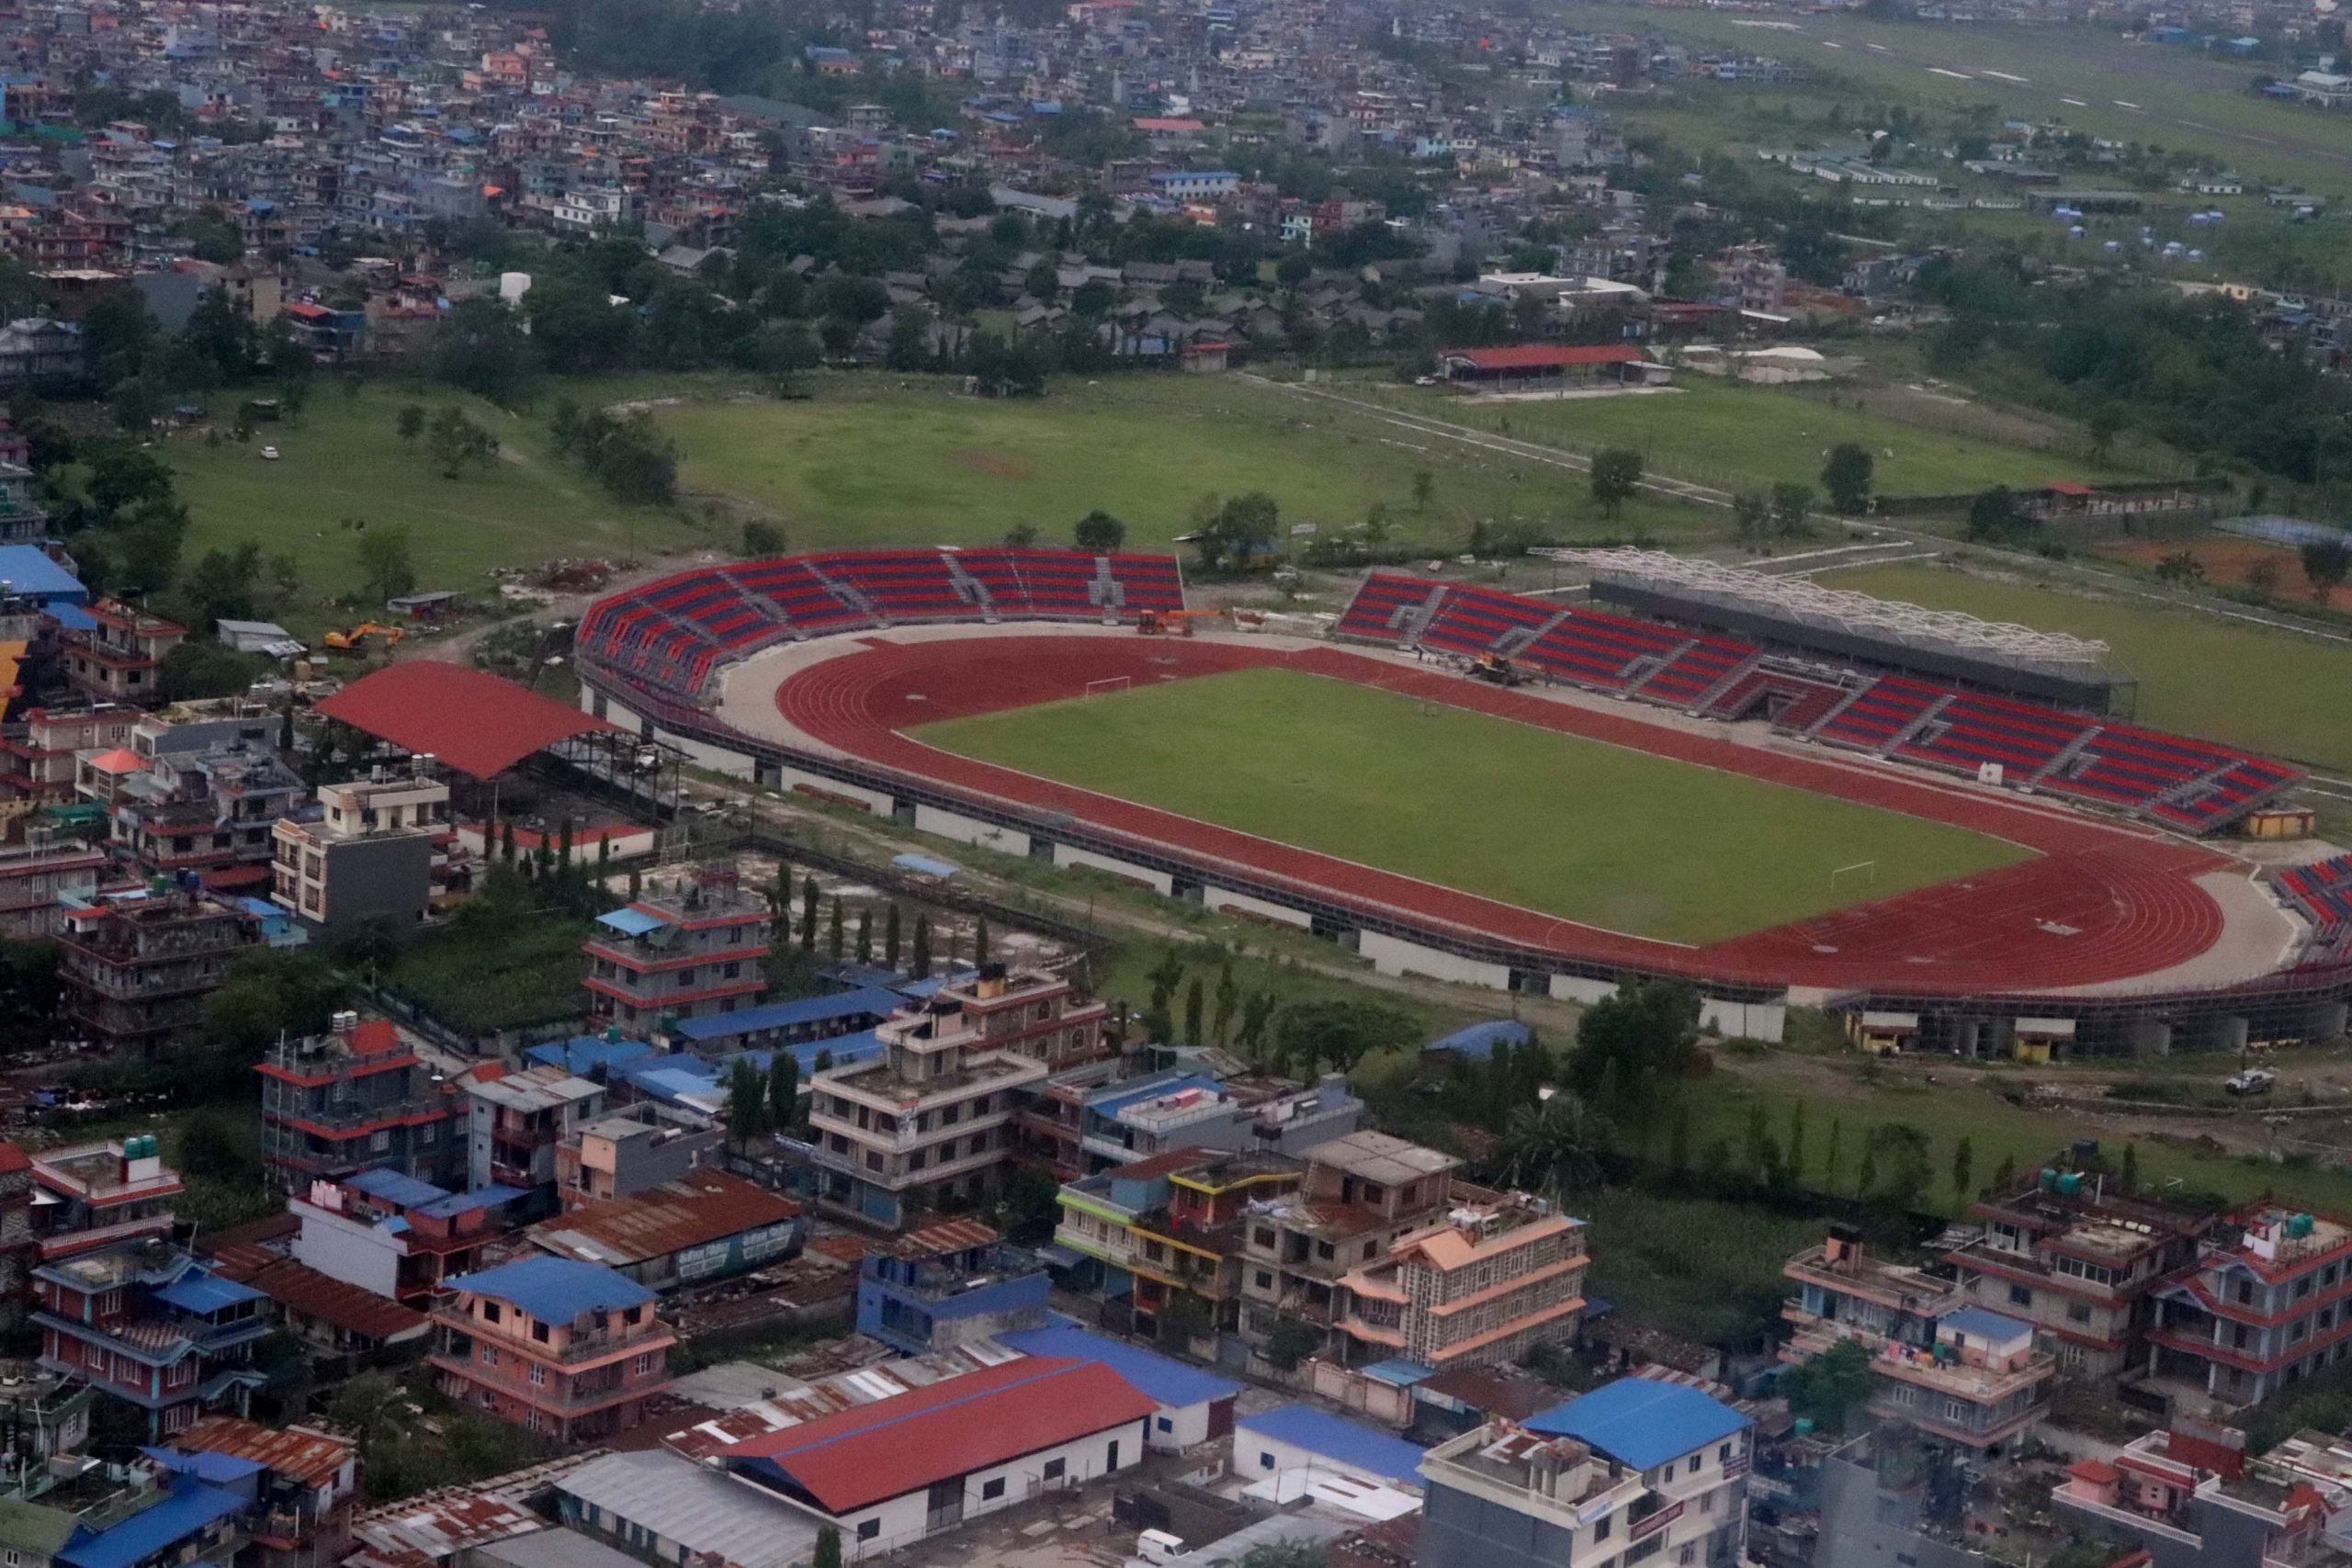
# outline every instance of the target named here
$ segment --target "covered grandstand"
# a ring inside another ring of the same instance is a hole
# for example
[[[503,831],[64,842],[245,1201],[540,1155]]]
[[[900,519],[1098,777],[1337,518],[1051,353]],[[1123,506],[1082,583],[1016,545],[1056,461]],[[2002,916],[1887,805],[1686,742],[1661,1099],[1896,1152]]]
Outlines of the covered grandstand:
[[[1657,620],[1731,633],[1773,647],[2101,714],[2130,711],[2133,682],[2116,672],[2107,643],[1823,586],[1802,577],[1775,575],[1644,549],[1542,549],[1540,555],[1589,571],[1594,600]]]

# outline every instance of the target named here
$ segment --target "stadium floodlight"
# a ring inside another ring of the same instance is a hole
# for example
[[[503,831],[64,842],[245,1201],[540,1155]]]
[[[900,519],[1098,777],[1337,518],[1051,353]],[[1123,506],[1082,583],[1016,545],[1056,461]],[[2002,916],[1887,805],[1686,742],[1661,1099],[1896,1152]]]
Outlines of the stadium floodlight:
[[[1609,581],[1736,609],[1784,622],[1996,661],[2026,669],[2080,674],[2107,670],[2110,652],[2108,643],[1824,586],[1803,577],[1773,574],[1641,548],[1539,548],[1530,553],[1588,570],[1596,582]]]

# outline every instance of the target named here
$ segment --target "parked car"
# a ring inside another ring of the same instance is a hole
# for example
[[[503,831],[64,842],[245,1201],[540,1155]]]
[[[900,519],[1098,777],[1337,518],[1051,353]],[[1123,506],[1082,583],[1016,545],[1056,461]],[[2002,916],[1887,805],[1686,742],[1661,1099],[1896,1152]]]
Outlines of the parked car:
[[[2231,1094],[2248,1095],[2267,1093],[2275,1087],[2276,1075],[2267,1070],[2250,1069],[2234,1075],[2226,1080],[2225,1088]]]
[[[278,449],[273,446],[263,446],[259,451],[259,457],[265,460],[277,460],[280,456]]]

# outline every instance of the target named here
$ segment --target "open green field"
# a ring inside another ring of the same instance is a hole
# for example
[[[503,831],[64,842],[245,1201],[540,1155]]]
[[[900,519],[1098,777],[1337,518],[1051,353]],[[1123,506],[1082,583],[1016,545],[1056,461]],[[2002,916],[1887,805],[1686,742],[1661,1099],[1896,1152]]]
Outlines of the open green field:
[[[1671,11],[1580,3],[1552,7],[1553,14],[1576,25],[1620,30],[1655,30],[1699,43],[1769,54],[1841,78],[1874,95],[1947,111],[1994,103],[2008,117],[2063,121],[2082,133],[2200,152],[2259,181],[2293,183],[2328,197],[2352,194],[2352,147],[2336,115],[2257,97],[2248,90],[2256,74],[2293,74],[2279,63],[2211,57],[2184,47],[2127,43],[2114,31],[2088,28],[1967,26],[1880,22],[1840,13],[1770,18],[1693,10]]]
[[[933,724],[911,733],[944,750],[1608,930],[1700,945],[1814,915],[1853,901],[1830,890],[1833,869],[1876,858],[1875,898],[2018,862],[2029,851],[1965,830],[1295,671],[1257,669]]]
[[[1090,381],[1057,379],[1043,398],[989,401],[961,394],[957,379],[875,376],[816,378],[810,400],[695,400],[658,410],[658,418],[684,449],[686,485],[743,497],[777,513],[795,548],[879,544],[985,544],[1024,524],[1057,540],[1091,509],[1105,509],[1129,524],[1131,545],[1163,545],[1188,530],[1199,497],[1263,491],[1279,502],[1284,525],[1312,523],[1327,535],[1361,525],[1375,502],[1386,505],[1394,537],[1457,549],[1476,519],[1517,516],[1548,522],[1564,537],[1720,536],[1724,520],[1703,510],[1645,502],[1613,523],[1600,516],[1579,478],[1532,463],[1418,437],[1350,409],[1302,400],[1239,378],[1124,375]],[[1428,469],[1434,484],[1426,512],[1413,501],[1415,472]]]
[[[1830,447],[1855,441],[1873,453],[1877,491],[1895,496],[1973,493],[1998,484],[2031,488],[2059,479],[2090,481],[2133,477],[2130,471],[2090,462],[2081,457],[1939,430],[1826,401],[1830,391],[1754,386],[1684,372],[1669,392],[1516,402],[1473,402],[1431,389],[1369,382],[1349,389],[1391,406],[1585,454],[1610,446],[1642,450],[1649,471],[1724,489],[1744,490],[1792,481],[1819,489],[1819,474]]]
[[[2263,627],[2244,619],[2167,606],[2139,597],[2087,597],[2076,589],[1989,580],[1925,563],[1824,574],[1826,585],[2106,640],[2140,683],[2136,717],[2144,723],[2279,755],[2328,770],[2352,769],[2352,644]]]
[[[366,389],[356,398],[324,387],[312,395],[299,423],[264,424],[249,446],[176,437],[162,449],[192,514],[187,557],[251,539],[268,553],[291,553],[300,565],[306,603],[357,592],[359,533],[343,525],[345,519],[407,528],[421,587],[481,591],[491,568],[535,564],[554,558],[649,554],[684,547],[697,536],[673,514],[617,505],[583,473],[547,452],[545,419],[516,417],[487,403],[437,388]],[[453,401],[502,443],[499,461],[466,467],[459,479],[447,479],[424,452],[406,447],[396,433],[397,410],[413,401],[432,412]],[[264,444],[281,452],[274,463],[257,457]]]

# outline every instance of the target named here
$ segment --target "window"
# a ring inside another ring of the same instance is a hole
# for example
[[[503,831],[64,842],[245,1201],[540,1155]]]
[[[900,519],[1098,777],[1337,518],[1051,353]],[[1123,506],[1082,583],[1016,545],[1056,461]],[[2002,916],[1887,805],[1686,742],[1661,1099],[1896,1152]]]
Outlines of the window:
[[[481,1304],[482,1321],[491,1324],[500,1323],[502,1316],[502,1308],[500,1303],[494,1301],[483,1301]]]
[[[1173,1428],[1172,1420],[1164,1415],[1157,1417],[1157,1429],[1163,1433],[1172,1433]]]
[[[1688,1459],[1685,1474],[1696,1474],[1701,1468],[1702,1461],[1702,1456],[1694,1452]]]
[[[1726,1442],[1720,1445],[1717,1457],[1720,1464],[1727,1465],[1732,1461],[1734,1451],[1734,1443]]]
[[[656,1371],[660,1359],[659,1353],[646,1352],[634,1357],[633,1371],[639,1375],[649,1374]]]
[[[485,1345],[480,1347],[480,1362],[486,1367],[496,1367],[499,1363],[499,1353],[495,1347]]]
[[[1002,1477],[985,1482],[981,1490],[981,1496],[984,1501],[1000,1498],[1004,1495],[1006,1483]]]
[[[1596,1521],[1593,1533],[1593,1539],[1596,1543],[1609,1539],[1612,1529],[1614,1514],[1604,1514]]]
[[[2021,1306],[2030,1306],[2032,1300],[2032,1292],[2027,1287],[2013,1284],[2008,1287],[2008,1298],[2011,1304]]]
[[[1269,1227],[1261,1226],[1253,1228],[1251,1239],[1252,1245],[1266,1249],[1272,1249],[1276,1246],[1275,1233]]]
[[[547,1382],[547,1370],[543,1365],[533,1363],[527,1367],[527,1380],[533,1386],[544,1386]]]
[[[545,1322],[534,1321],[532,1325],[531,1337],[536,1342],[548,1343],[550,1337],[548,1326]]]
[[[1261,1451],[1259,1457],[1259,1465],[1261,1470],[1272,1471],[1275,1468],[1275,1455],[1270,1451]]]
[[[1700,1495],[1700,1512],[1703,1514],[1713,1512],[1716,1490],[1712,1488]]]
[[[1106,1469],[1114,1470],[1118,1468],[1120,1461],[1120,1441],[1114,1438],[1107,1447]],[[1271,1468],[1272,1455],[1269,1454],[1262,1457],[1265,1463]]]
[[[877,1537],[880,1531],[880,1520],[876,1518],[869,1518],[860,1523],[857,1529],[857,1538],[861,1540],[869,1540]]]
[[[1066,1472],[1066,1461],[1058,1458],[1046,1462],[1043,1471],[1043,1479],[1049,1481],[1062,1479]]]
[[[2088,1323],[2092,1316],[2091,1309],[2087,1305],[2081,1303],[2070,1303],[2067,1308],[2068,1320],[2078,1324]]]
[[[1254,1282],[1256,1288],[1261,1290],[1271,1290],[1273,1286],[1273,1278],[1270,1271],[1261,1269],[1255,1272]]]

